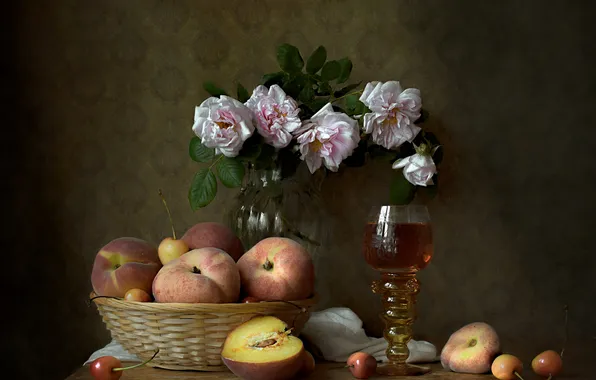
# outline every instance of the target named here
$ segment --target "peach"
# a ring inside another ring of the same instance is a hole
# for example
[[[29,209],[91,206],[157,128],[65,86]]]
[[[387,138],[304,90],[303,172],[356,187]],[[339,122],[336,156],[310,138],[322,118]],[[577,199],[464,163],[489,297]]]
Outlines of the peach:
[[[156,248],[144,240],[131,237],[121,237],[113,240],[100,249],[95,258],[91,275],[91,281],[94,292],[98,295],[106,296],[123,297],[128,290],[136,288],[150,292],[154,278],[162,266]]]
[[[441,361],[443,368],[448,369],[454,372],[467,373],[485,373],[489,372],[493,360],[500,350],[500,342],[497,334],[493,327],[486,323],[482,322],[476,322],[468,324],[451,334],[441,353]]]
[[[247,296],[252,296],[264,301],[279,300],[289,301],[305,299],[313,295],[314,289],[314,266],[309,252],[297,242],[288,238],[276,237],[271,237],[262,240],[254,246],[239,259],[237,264],[240,272],[243,288]]]
[[[307,377],[315,371],[316,367],[316,363],[314,358],[312,354],[309,352],[305,350],[303,356],[303,362],[302,367],[299,372],[298,375],[301,377]]]
[[[218,248],[208,247],[192,250],[164,265],[155,278],[153,284],[153,294],[156,302],[169,303],[173,302],[188,303],[229,303],[238,301],[240,293],[240,276],[236,264],[230,255]]]
[[[231,372],[244,380],[286,380],[293,379],[303,368],[305,363],[304,346],[300,339],[290,335],[287,324],[273,316],[259,316],[253,318],[237,327],[229,333],[223,345],[221,354],[222,360]]]
[[[236,261],[241,257],[244,252],[244,248],[240,240],[229,227],[219,223],[211,222],[205,222],[196,224],[186,231],[181,238],[191,250],[206,247],[213,247],[218,248],[226,252]]]

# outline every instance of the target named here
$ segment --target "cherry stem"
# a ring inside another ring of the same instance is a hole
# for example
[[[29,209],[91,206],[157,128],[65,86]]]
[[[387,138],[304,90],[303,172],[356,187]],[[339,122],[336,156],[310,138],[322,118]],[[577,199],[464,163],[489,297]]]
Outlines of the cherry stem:
[[[568,336],[568,305],[565,305],[564,309],[565,313],[564,331],[564,340],[563,347],[560,354],[560,355],[562,359],[565,351],[565,348],[567,344]]]
[[[173,221],[168,205],[167,207],[167,203],[161,189],[159,189],[158,192],[161,199],[167,212],[169,218],[170,224],[172,231],[173,239],[176,240],[176,235]]]
[[[522,376],[516,371],[513,372],[515,376],[519,378],[520,380],[524,380]]]
[[[159,349],[157,349],[157,350],[150,359],[144,361],[144,362],[134,365],[127,367],[117,368],[113,368],[112,371],[122,371],[131,369],[136,368],[142,366],[146,364],[155,358],[155,356],[159,353]]]
[[[551,380],[552,378],[552,374],[549,374],[548,378],[545,380]]]
[[[292,302],[283,300],[271,300],[269,301],[261,301],[264,302],[284,302],[289,304],[301,310],[301,311],[299,314],[295,315],[294,319],[293,319],[291,328],[288,330],[290,330],[294,329],[295,323],[299,315],[306,312],[308,310],[304,307],[302,307]]]

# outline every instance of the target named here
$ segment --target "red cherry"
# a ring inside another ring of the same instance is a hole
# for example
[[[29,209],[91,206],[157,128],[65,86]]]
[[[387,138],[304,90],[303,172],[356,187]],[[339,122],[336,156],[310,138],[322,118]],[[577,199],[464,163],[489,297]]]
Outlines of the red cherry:
[[[349,357],[347,361],[347,366],[354,377],[360,379],[367,379],[376,373],[377,363],[376,359],[371,355],[367,353],[363,352],[356,352]]]
[[[143,366],[155,358],[159,351],[159,348],[151,358],[141,363],[127,367],[121,367],[122,365],[120,360],[112,356],[105,356],[97,358],[91,363],[90,368],[91,375],[97,380],[118,380],[122,375],[123,371]]]
[[[242,303],[257,303],[261,301],[257,298],[256,297],[248,296],[249,297],[245,297],[242,301]]]
[[[90,368],[91,375],[98,380],[118,380],[122,375],[122,371],[114,371],[115,368],[120,368],[122,364],[120,360],[112,356],[104,356],[96,359],[91,363]]]
[[[561,371],[563,366],[563,362],[560,354],[552,350],[548,350],[539,354],[533,359],[531,364],[534,372],[539,375],[544,377],[553,376],[557,376]]]

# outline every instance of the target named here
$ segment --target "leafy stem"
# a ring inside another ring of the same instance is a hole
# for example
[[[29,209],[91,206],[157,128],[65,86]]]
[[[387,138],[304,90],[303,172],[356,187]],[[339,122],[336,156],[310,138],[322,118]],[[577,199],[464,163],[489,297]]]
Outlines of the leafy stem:
[[[224,155],[222,154],[218,156],[217,159],[213,161],[209,167],[209,170],[211,170],[221,159]]]
[[[336,98],[332,97],[334,96],[332,94],[330,98],[330,103],[333,103],[337,101],[352,95],[357,95],[362,93],[363,91],[364,90],[359,90],[357,91],[351,92]]]

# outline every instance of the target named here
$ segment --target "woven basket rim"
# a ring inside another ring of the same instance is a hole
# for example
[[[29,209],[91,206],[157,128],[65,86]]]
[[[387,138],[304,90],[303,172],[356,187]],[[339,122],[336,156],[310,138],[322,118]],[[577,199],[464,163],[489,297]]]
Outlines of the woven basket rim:
[[[299,310],[297,308],[309,308],[316,304],[318,300],[318,295],[316,294],[307,299],[286,302],[282,301],[266,301],[250,303],[168,303],[128,301],[121,299],[102,297],[91,300],[99,305],[112,307],[120,309],[133,310],[151,312],[203,312],[220,313],[224,312],[233,313],[255,313],[277,311]],[[95,292],[90,292],[90,299],[97,296]]]

